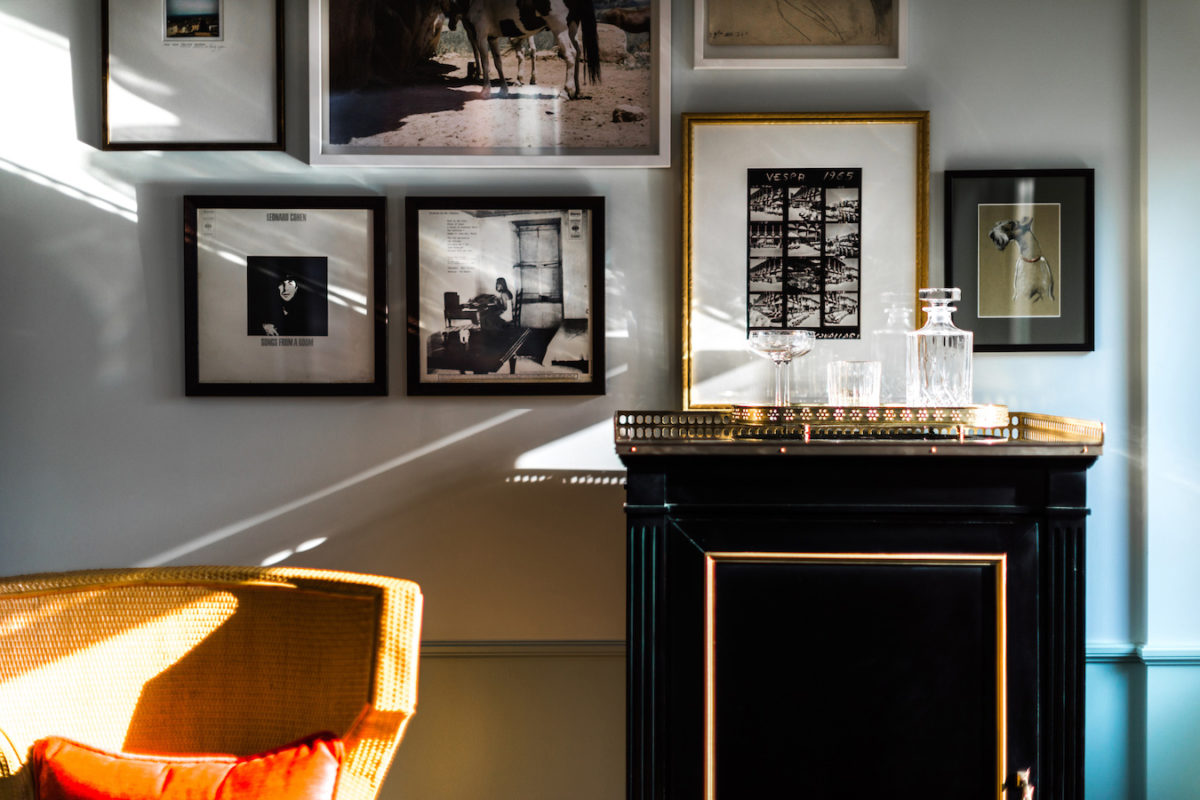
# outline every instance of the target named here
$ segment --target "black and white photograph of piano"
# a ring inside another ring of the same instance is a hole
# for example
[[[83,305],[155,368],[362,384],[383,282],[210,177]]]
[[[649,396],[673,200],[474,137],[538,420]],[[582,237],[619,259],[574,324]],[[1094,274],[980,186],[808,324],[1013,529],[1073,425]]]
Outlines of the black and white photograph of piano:
[[[408,295],[408,394],[603,394],[603,197],[535,198],[478,198],[410,197],[406,208]]]

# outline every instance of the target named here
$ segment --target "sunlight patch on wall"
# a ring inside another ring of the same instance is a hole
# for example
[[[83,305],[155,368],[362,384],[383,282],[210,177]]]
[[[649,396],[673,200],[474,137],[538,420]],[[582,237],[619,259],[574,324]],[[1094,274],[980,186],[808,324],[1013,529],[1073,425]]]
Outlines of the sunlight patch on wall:
[[[579,472],[596,471],[600,472],[609,471],[624,472],[624,467],[615,452],[613,422],[609,418],[596,424],[524,453],[516,459],[515,468],[523,470],[565,470]]]
[[[718,308],[707,306],[702,306],[695,309],[692,316],[691,347],[693,352],[706,351],[726,351],[730,349],[730,343],[746,339],[745,320],[735,320]]]
[[[138,567],[161,566],[213,545],[228,538],[244,533],[272,520],[339,493],[405,465],[517,418],[531,411],[527,408],[511,410],[446,436],[310,494],[212,532],[144,560],[134,565]]]
[[[288,548],[273,554],[264,559],[260,563],[261,566],[271,566],[286,560],[294,555],[314,549],[327,541],[327,537],[317,537],[298,544],[293,548]]]
[[[110,67],[115,70],[119,69],[129,83],[134,84],[132,90],[114,80],[109,81],[109,105],[121,108],[120,117],[122,126],[132,126],[161,128],[177,128],[180,124],[180,117],[145,99],[143,94],[168,92],[170,88],[139,77],[133,78],[129,69],[123,69],[115,61]]]
[[[11,15],[0,12],[0,71],[8,77],[5,87],[5,107],[37,109],[37,124],[8,118],[0,128],[0,169],[130,221],[137,220],[135,190],[130,184],[114,180],[110,174],[102,179],[91,173],[89,161],[95,151],[77,139],[70,44],[66,38],[32,25]]]

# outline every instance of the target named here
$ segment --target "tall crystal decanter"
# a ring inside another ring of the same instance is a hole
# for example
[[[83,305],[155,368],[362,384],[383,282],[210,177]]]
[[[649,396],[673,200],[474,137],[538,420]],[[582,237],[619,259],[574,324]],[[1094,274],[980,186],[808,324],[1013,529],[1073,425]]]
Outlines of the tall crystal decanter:
[[[972,401],[972,376],[973,332],[958,329],[952,321],[953,303],[960,299],[961,291],[957,288],[922,288],[919,292],[927,318],[923,328],[907,333],[907,404],[911,406],[928,407],[970,405]]]
[[[911,293],[885,292],[882,297],[885,320],[882,327],[873,330],[870,351],[872,360],[880,361],[882,366],[881,399],[882,404],[905,404],[907,397],[907,334],[914,330],[913,316],[914,311]]]

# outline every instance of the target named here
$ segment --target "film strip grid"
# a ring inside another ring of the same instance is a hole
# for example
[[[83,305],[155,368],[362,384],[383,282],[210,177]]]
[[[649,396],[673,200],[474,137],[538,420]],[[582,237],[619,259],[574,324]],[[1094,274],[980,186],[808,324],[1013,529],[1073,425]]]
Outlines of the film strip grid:
[[[861,337],[859,307],[861,295],[861,168],[748,169],[747,329],[810,329],[821,339],[856,339]]]

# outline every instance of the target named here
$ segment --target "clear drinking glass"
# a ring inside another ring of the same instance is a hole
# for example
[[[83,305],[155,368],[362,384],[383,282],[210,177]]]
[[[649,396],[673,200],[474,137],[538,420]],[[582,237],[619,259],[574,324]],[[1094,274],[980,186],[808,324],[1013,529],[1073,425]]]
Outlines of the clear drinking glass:
[[[853,407],[874,407],[880,404],[882,366],[879,361],[834,361],[827,366],[827,391],[829,404],[834,406]]]
[[[775,365],[774,398],[774,406],[778,407],[790,405],[790,384],[786,370],[792,359],[808,353],[813,347],[815,336],[811,330],[755,330],[750,332],[748,339],[748,346],[751,351],[772,361]]]
[[[972,332],[957,328],[952,321],[953,303],[959,300],[961,293],[958,288],[924,288],[919,291],[919,298],[926,303],[927,320],[922,328],[908,333],[907,362],[907,405],[921,407],[962,406],[971,405],[973,338]]]

